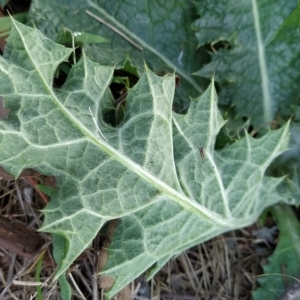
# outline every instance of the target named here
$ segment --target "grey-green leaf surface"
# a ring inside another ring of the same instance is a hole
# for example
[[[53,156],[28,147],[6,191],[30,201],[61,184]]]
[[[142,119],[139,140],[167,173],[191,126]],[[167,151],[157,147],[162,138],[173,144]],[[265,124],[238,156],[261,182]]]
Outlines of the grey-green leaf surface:
[[[236,105],[237,111],[240,116],[251,116],[256,127],[260,126],[265,122],[271,122],[277,113],[289,117],[291,113],[291,103],[295,104],[300,92],[298,83],[300,78],[299,66],[300,68],[300,49],[298,42],[300,35],[299,19],[300,15],[300,8],[296,0],[288,1],[283,0],[277,1],[269,0],[265,1],[231,0],[216,1],[197,0],[198,12],[201,16],[194,24],[199,45],[210,43],[214,44],[220,41],[224,41],[230,44],[225,48],[221,49],[212,55],[212,61],[196,73],[201,76],[211,77],[213,73],[221,84],[220,103]]]
[[[264,176],[265,171],[272,160],[287,148],[289,125],[270,132],[260,139],[253,139],[250,135],[219,151],[214,150],[216,137],[224,122],[217,108],[217,96],[213,82],[200,98],[194,99],[186,115],[179,115],[172,111],[175,83],[174,76],[158,77],[147,68],[134,88],[129,91],[124,120],[117,129],[103,122],[101,111],[111,97],[109,87],[113,74],[113,68],[94,63],[85,56],[72,68],[64,85],[58,89],[52,88],[52,81],[59,63],[67,59],[72,51],[45,38],[39,31],[14,22],[4,55],[0,60],[0,71],[2,82],[0,93],[4,100],[4,105],[10,109],[7,119],[0,120],[0,165],[17,176],[25,167],[34,167],[41,173],[55,175],[59,187],[44,210],[45,220],[42,230],[63,236],[67,241],[65,253],[57,271],[56,278],[63,274],[73,261],[91,242],[104,223],[112,219],[121,218],[109,251],[109,260],[103,272],[114,278],[115,284],[108,294],[109,298],[141,273],[156,264],[161,265],[171,256],[228,230],[245,226],[256,220],[264,208],[282,200],[276,189],[282,178],[272,178]],[[101,134],[94,123],[90,110],[95,118]]]
[[[191,23],[196,19],[195,8],[192,1],[181,0],[157,1],[136,0],[112,2],[111,0],[65,1],[54,0],[54,1],[37,0],[32,3],[29,15],[30,22],[54,41],[63,26],[75,31],[84,32],[95,34],[110,40],[110,44],[94,45],[96,44],[85,45],[85,51],[89,57],[103,65],[112,66],[116,65],[120,67],[125,57],[129,55],[133,64],[141,74],[144,68],[144,60],[154,72],[175,72],[182,78],[182,85],[177,90],[178,98],[177,105],[184,106],[190,102],[189,96],[195,97],[203,92],[203,82],[207,87],[207,81],[191,74],[203,66],[204,59],[208,57],[205,51],[197,50],[197,42],[194,32],[191,28]]]

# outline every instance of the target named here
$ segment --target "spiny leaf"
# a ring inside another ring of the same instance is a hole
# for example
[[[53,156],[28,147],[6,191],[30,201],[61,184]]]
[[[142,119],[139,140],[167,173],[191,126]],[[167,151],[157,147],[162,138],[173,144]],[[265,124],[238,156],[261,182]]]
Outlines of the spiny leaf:
[[[286,149],[288,141],[288,125],[257,140],[246,134],[245,138],[219,151],[213,150],[217,135],[224,122],[217,108],[217,96],[213,83],[200,98],[194,99],[186,115],[179,115],[171,111],[174,92],[174,76],[158,77],[146,67],[144,73],[134,88],[129,91],[124,119],[117,129],[105,124],[102,118],[102,108],[110,99],[109,85],[113,74],[113,68],[100,66],[85,56],[72,68],[65,84],[59,89],[52,88],[52,81],[58,64],[67,59],[72,50],[53,43],[36,30],[14,22],[0,70],[3,81],[0,91],[5,106],[11,109],[8,118],[0,121],[0,164],[16,176],[26,167],[34,167],[41,173],[54,175],[59,189],[54,193],[50,202],[44,210],[45,220],[42,230],[65,236],[67,242],[66,253],[59,266],[56,277],[60,276],[80,253],[88,246],[104,223],[112,219],[121,218],[109,251],[110,258],[103,272],[114,278],[115,283],[108,296],[112,296],[125,285],[154,264],[160,265],[173,255],[228,230],[245,226],[256,220],[264,208],[282,200],[276,189],[282,178],[270,178],[263,175],[272,160]],[[105,139],[99,134],[89,110],[91,110]],[[202,156],[198,151],[202,145]]]
[[[176,107],[180,104],[180,109],[186,106],[190,101],[189,96],[195,97],[203,92],[203,81],[206,87],[207,81],[191,75],[201,67],[207,55],[205,51],[197,49],[197,41],[194,33],[191,28],[191,23],[196,19],[195,8],[192,1],[179,0],[165,1],[156,0],[148,1],[142,0],[118,1],[118,5],[112,5],[111,0],[67,1],[52,0],[54,1],[37,0],[32,3],[29,15],[32,24],[54,41],[63,24],[75,32],[83,31],[107,38],[112,43],[99,45],[85,45],[85,51],[89,57],[103,65],[122,67],[121,64],[125,56],[129,55],[132,61],[132,65],[137,68],[140,75],[143,73],[145,60],[154,72],[166,72],[176,70],[182,81],[182,85],[175,90],[179,100]]]

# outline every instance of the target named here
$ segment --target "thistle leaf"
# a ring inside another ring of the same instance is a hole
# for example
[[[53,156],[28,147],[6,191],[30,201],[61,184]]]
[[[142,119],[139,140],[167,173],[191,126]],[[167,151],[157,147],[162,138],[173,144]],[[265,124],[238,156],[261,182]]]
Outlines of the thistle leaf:
[[[2,80],[0,91],[5,107],[10,109],[7,119],[0,120],[0,165],[17,177],[24,168],[33,167],[42,173],[55,176],[58,188],[44,210],[45,220],[42,230],[63,236],[66,240],[65,255],[58,268],[56,278],[63,274],[74,260],[91,242],[104,223],[117,218],[121,219],[109,250],[110,256],[103,273],[113,277],[116,283],[107,295],[110,297],[148,268],[161,265],[171,256],[226,231],[245,226],[255,221],[264,208],[282,200],[276,189],[282,178],[272,178],[264,176],[265,171],[274,158],[286,150],[289,137],[287,125],[276,131],[271,131],[260,139],[255,139],[247,134],[244,138],[218,151],[214,150],[216,137],[224,122],[217,108],[217,96],[213,81],[202,96],[193,100],[186,115],[178,115],[172,111],[175,83],[174,76],[158,77],[146,67],[139,81],[129,92],[126,102],[126,110],[123,122],[116,128],[106,124],[102,118],[102,105],[110,100],[109,86],[113,75],[113,68],[101,66],[85,56],[72,68],[64,85],[58,89],[51,86],[58,64],[67,59],[72,50],[56,44],[42,35],[38,30],[27,27],[14,21],[4,57],[0,59],[0,72]]]

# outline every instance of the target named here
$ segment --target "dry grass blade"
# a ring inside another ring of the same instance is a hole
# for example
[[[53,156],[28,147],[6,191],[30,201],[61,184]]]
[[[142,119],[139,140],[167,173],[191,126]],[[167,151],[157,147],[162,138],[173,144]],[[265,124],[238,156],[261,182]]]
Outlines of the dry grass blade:
[[[171,260],[151,281],[151,286],[141,277],[114,297],[114,300],[141,299],[186,299],[193,300],[212,299],[216,300],[223,299],[234,299],[247,300],[251,298],[251,290],[257,288],[257,282],[253,279],[261,270],[259,266],[262,259],[270,254],[270,245],[264,247],[264,252],[257,252],[257,243],[261,240],[254,238],[251,232],[256,229],[255,225],[246,229],[228,233],[191,249],[183,253],[175,259]],[[48,284],[55,271],[54,265],[44,265],[41,278],[42,283],[37,283],[34,278],[34,264],[38,255],[26,261],[20,261],[19,257],[0,248],[2,267],[0,274],[2,284],[1,291],[1,299],[28,299],[36,294],[35,286],[41,284],[43,288],[43,298],[53,300],[60,299],[60,293],[57,284]],[[93,244],[93,248],[87,249],[68,273],[68,278],[73,288],[72,292],[74,299],[104,299],[104,290],[111,285],[105,278],[96,276],[106,262],[106,252],[102,247],[107,248],[118,221],[109,224],[105,240],[99,233]],[[45,202],[40,198],[38,205],[36,197],[41,197],[36,193],[28,193],[26,179],[22,179],[18,184],[2,180],[2,189],[0,193],[0,199],[1,215],[7,217],[11,216],[26,226],[37,230],[42,222],[39,210]],[[48,247],[51,242],[49,241],[42,248]],[[48,240],[50,235],[45,235]]]

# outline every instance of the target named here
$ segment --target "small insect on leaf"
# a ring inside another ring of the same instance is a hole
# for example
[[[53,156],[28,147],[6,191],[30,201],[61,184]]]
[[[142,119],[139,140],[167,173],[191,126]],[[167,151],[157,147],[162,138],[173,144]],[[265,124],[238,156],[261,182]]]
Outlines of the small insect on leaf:
[[[205,158],[205,152],[203,146],[200,146],[199,149],[200,154],[203,161]]]

